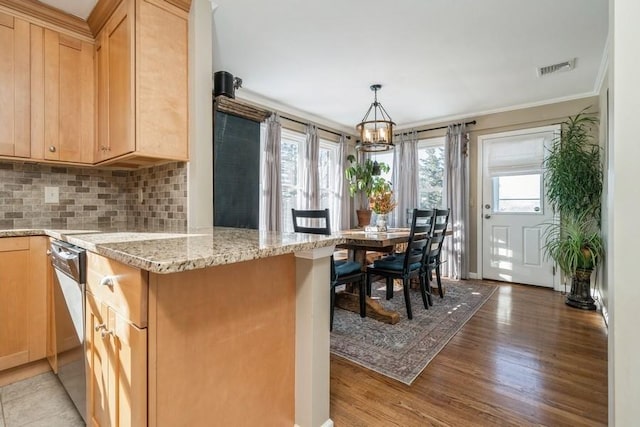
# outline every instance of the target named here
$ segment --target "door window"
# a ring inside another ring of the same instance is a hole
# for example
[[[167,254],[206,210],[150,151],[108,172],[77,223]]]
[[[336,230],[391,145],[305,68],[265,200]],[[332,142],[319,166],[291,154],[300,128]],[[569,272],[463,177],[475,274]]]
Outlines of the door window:
[[[543,214],[541,202],[543,197],[542,193],[543,187],[541,181],[543,176],[539,173],[533,174],[498,176],[493,177],[493,213],[535,213]]]

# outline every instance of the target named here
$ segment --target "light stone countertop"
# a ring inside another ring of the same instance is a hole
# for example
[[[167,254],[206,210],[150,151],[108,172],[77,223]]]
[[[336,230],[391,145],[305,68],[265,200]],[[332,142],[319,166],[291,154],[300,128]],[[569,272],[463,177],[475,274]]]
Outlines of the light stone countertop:
[[[307,251],[341,243],[345,240],[337,235],[328,236],[293,233],[278,233],[236,228],[211,227],[183,233],[115,232],[103,232],[96,230],[65,230],[31,229],[0,230],[0,237],[11,237],[45,235],[68,242],[117,261],[155,273],[172,273],[213,266],[240,262],[297,252]]]

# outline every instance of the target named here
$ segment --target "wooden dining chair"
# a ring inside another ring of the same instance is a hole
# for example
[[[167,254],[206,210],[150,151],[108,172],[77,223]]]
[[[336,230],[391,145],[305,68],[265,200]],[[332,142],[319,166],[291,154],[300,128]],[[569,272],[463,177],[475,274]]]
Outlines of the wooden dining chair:
[[[364,274],[362,270],[362,266],[359,262],[344,260],[336,261],[332,254],[330,265],[330,331],[333,327],[335,303],[336,287],[342,285],[350,283],[358,283],[359,294],[360,316],[364,318],[366,315],[366,308]],[[319,210],[300,210],[292,209],[292,215],[294,231],[303,233],[327,235],[331,235],[329,209]]]
[[[403,291],[408,318],[413,319],[410,297],[410,279],[419,278],[420,291],[425,309],[429,308],[428,286],[423,267],[426,261],[427,251],[430,245],[434,211],[430,210],[424,210],[414,209],[412,219],[409,239],[404,253],[389,256],[376,261],[372,265],[367,267],[366,287],[367,295],[371,295],[371,278],[375,275],[384,277],[386,281],[387,300],[392,295],[394,279],[402,279]]]
[[[443,243],[445,238],[445,233],[448,226],[448,222],[450,213],[450,209],[435,209],[433,236],[431,243],[431,245],[426,262],[426,274],[429,280],[431,279],[433,270],[436,274],[436,280],[440,297],[443,298],[444,296],[441,279],[441,264],[443,264],[441,255]]]

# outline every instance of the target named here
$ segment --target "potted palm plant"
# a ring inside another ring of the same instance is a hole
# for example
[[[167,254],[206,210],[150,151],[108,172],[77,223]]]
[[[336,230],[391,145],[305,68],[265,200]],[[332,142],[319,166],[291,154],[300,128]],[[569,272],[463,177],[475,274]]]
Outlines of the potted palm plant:
[[[370,224],[371,216],[371,211],[369,207],[369,199],[375,190],[380,188],[387,181],[379,175],[383,172],[389,172],[390,168],[386,163],[373,161],[367,158],[363,163],[359,163],[354,155],[349,155],[346,159],[350,162],[350,166],[346,168],[345,173],[346,178],[349,184],[350,195],[356,201],[356,212],[358,216],[358,227],[364,227]]]
[[[593,128],[597,123],[597,118],[583,111],[564,122],[561,135],[553,141],[546,159],[544,179],[548,198],[554,210],[560,214],[560,222],[549,224],[545,231],[545,254],[555,262],[566,276],[571,278],[571,290],[566,299],[568,305],[583,309],[596,309],[591,293],[590,281],[593,272],[598,266],[604,255],[603,245],[599,227],[602,186],[602,169],[599,145],[593,142]]]

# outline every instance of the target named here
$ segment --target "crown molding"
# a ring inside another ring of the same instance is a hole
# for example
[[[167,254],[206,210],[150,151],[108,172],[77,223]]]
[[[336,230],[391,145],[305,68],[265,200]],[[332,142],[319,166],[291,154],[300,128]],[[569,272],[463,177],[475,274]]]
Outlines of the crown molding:
[[[0,0],[0,10],[20,18],[44,27],[75,36],[79,36],[93,42],[93,35],[89,27],[85,21],[80,18],[34,0]]]
[[[354,127],[349,127],[339,123],[312,114],[281,103],[269,98],[263,96],[245,88],[236,91],[236,97],[259,106],[273,110],[286,116],[291,116],[302,121],[308,121],[315,124],[340,133],[353,136],[357,135]]]
[[[524,109],[537,107],[582,99],[597,96],[599,94],[595,92],[588,92],[580,94],[557,98],[536,102],[521,104],[496,109],[479,111],[449,116],[444,116],[424,121],[419,121],[401,125],[394,129],[394,131],[403,132],[414,129],[418,130],[422,127],[437,125],[449,122],[454,122],[470,120],[480,117],[498,113],[509,112]]]
[[[94,37],[96,37],[109,18],[120,4],[122,0],[99,0],[91,12],[87,20],[88,25]],[[193,0],[159,0],[159,2],[168,4],[176,7],[188,13],[189,13],[192,1]]]

